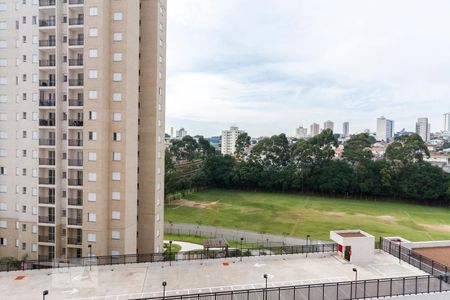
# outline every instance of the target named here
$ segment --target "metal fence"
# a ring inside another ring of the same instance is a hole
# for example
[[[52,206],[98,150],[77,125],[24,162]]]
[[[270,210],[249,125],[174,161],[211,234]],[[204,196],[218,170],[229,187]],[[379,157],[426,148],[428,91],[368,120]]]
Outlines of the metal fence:
[[[331,243],[329,244],[318,244],[310,245],[288,246],[265,247],[245,248],[222,250],[198,250],[176,253],[168,251],[164,253],[140,254],[117,255],[111,256],[97,256],[76,258],[60,259],[44,259],[24,261],[0,263],[0,272],[11,271],[74,267],[103,266],[121,264],[152,263],[157,262],[168,262],[170,263],[178,261],[203,260],[222,258],[235,258],[257,256],[286,255],[314,253],[331,253],[337,251],[337,244]]]
[[[414,252],[414,251],[403,246],[399,243],[384,238],[380,238],[381,249],[386,252],[415,267],[427,273],[438,277],[442,277],[445,282],[450,283],[450,276],[448,266],[446,266],[429,258]]]
[[[161,297],[143,298],[139,300],[227,300],[278,300],[282,299],[317,300],[336,300],[359,299],[399,296],[443,292],[450,291],[450,285],[436,277],[430,275],[426,276],[404,277],[354,281],[329,283],[306,285],[279,287],[274,287],[231,291],[217,292],[183,295],[162,295]]]

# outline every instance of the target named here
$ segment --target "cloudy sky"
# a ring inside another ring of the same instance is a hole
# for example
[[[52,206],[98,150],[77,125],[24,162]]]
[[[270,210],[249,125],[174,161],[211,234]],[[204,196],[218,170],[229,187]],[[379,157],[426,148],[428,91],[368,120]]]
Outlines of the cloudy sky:
[[[429,117],[432,131],[442,130],[442,113],[450,111],[450,1],[446,0],[210,0],[168,0],[168,18],[167,129],[183,127],[191,134],[216,135],[231,125],[237,125],[254,136],[277,134],[281,132],[294,135],[295,127],[302,125],[308,127],[315,121],[322,125],[328,119],[335,121],[335,131],[340,132],[344,121],[350,121],[351,132],[375,128],[377,117],[383,115],[396,121],[396,129],[414,130],[417,117]]]

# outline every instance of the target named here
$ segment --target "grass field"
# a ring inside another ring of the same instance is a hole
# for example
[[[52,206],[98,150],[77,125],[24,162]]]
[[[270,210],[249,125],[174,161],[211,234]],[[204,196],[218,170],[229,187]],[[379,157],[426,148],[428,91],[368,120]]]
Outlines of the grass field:
[[[360,229],[368,232],[376,236],[395,236],[399,235],[413,241],[418,241],[450,239],[450,209],[424,206],[394,202],[339,199],[298,195],[221,190],[208,190],[189,195],[183,200],[172,201],[171,205],[167,205],[165,211],[165,220],[174,222],[210,225],[277,234],[283,234],[302,237],[309,233],[312,239],[329,240],[329,231],[340,229]]]

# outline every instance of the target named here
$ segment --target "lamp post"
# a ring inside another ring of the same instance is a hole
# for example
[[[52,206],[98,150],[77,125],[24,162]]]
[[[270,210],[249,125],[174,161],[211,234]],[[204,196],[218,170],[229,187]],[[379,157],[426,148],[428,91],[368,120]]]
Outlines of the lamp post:
[[[171,252],[172,240],[170,240],[169,243],[169,266],[171,266],[171,259],[172,261]]]
[[[91,258],[92,260],[92,244],[90,244],[88,245],[89,251],[89,268],[91,272],[91,267],[92,263]]]
[[[307,235],[306,236],[306,247],[307,245],[306,250],[306,257],[308,257],[308,253],[309,247],[308,248],[309,244],[309,240],[310,236],[309,234]]]
[[[358,275],[357,275],[358,273],[357,268],[353,268],[353,272],[355,272],[355,298],[357,298],[357,285]],[[351,291],[350,299],[354,298],[353,297],[352,288]]]
[[[163,299],[165,299],[165,295],[166,295],[165,291],[167,283],[168,282],[164,281],[162,282],[163,292]]]
[[[240,248],[241,246],[241,250],[240,261],[242,262],[243,251],[242,253],[243,249],[243,239],[245,238],[241,237],[240,242],[241,240]]]
[[[43,294],[43,300],[47,299],[46,298],[46,295],[50,294],[49,293],[49,291],[48,290],[44,290],[42,296]]]
[[[268,279],[268,274],[264,274],[263,277],[265,280],[265,289],[264,291],[265,297],[262,298],[265,298],[267,300],[267,295]]]

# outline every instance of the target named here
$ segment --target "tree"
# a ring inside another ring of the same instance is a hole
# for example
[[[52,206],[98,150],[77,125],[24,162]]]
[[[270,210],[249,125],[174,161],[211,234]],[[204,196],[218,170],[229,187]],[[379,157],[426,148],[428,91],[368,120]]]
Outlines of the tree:
[[[343,158],[353,164],[361,163],[368,160],[372,159],[373,156],[371,151],[368,148],[374,144],[375,140],[374,138],[370,136],[366,133],[360,133],[362,134],[352,135],[351,137],[345,144],[343,154]]]
[[[411,135],[407,136],[396,137],[392,143],[387,147],[385,155],[389,161],[396,161],[405,164],[423,161],[424,156],[431,157],[427,146],[420,136],[416,134]]]
[[[245,156],[245,152],[251,144],[251,137],[245,132],[243,132],[238,135],[235,145],[235,155],[239,160],[243,158]]]

